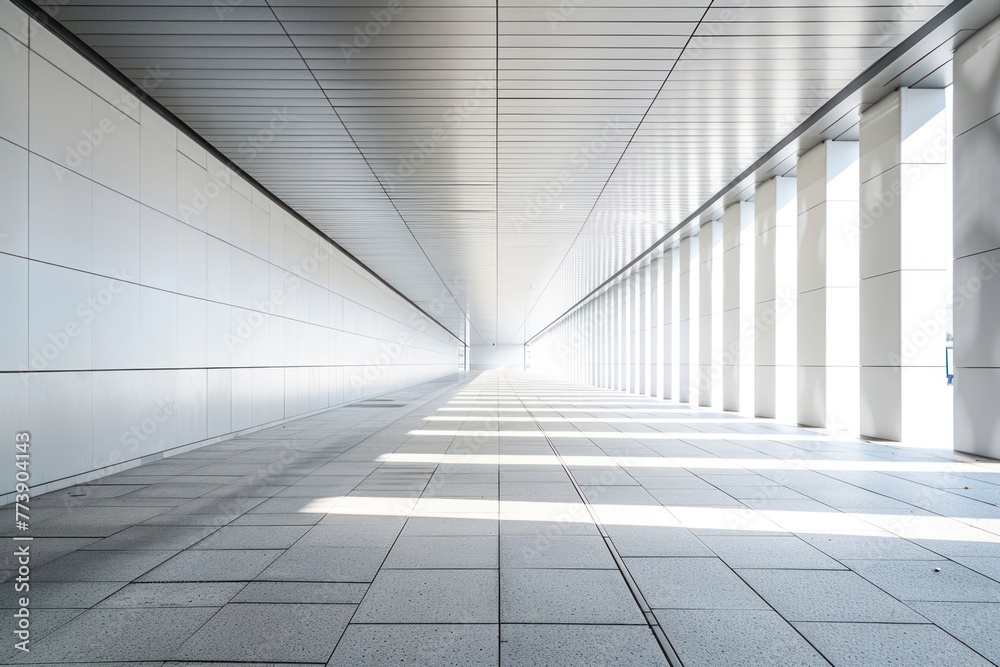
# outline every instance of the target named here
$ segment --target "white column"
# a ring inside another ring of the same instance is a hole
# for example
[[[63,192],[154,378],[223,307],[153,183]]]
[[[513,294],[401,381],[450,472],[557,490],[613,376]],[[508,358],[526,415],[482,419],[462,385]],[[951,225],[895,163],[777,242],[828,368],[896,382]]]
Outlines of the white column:
[[[634,344],[635,326],[635,309],[634,282],[630,273],[623,280],[625,300],[624,306],[625,310],[625,359],[623,385],[622,389],[626,392],[634,391],[634,362],[635,348]]]
[[[999,18],[969,38],[956,50],[954,60],[954,264],[955,446],[958,450],[1000,459],[1000,412],[997,408],[1000,389],[1000,292],[1000,225],[996,219],[1000,207],[1000,81],[997,66],[1000,61],[1000,22]]]
[[[722,276],[722,253],[723,245],[721,220],[702,223],[699,235],[700,270],[699,279],[699,370],[698,375],[699,397],[699,405],[706,407],[722,408]]]
[[[680,239],[670,248],[669,274],[665,273],[665,281],[669,275],[669,285],[665,282],[665,294],[670,294],[670,304],[665,303],[665,314],[670,313],[669,326],[664,325],[670,334],[669,343],[670,354],[668,367],[670,375],[670,398],[674,401],[680,401],[681,390],[680,373],[680,367],[682,360],[680,337],[681,307],[681,259]]]
[[[590,303],[590,376],[591,382],[595,387],[600,385],[601,361],[601,303],[599,297],[595,297]]]
[[[648,322],[649,380],[647,391],[648,396],[658,398],[663,396],[662,383],[662,315],[660,305],[662,286],[662,249],[656,249],[651,259],[648,274],[648,296],[649,318]]]
[[[641,348],[639,344],[640,318],[640,306],[641,302],[640,291],[641,284],[640,279],[640,269],[636,270],[629,274],[630,296],[630,330],[629,343],[631,349],[629,375],[629,393],[635,393],[639,391],[638,381],[639,376]]]
[[[610,353],[609,330],[611,319],[609,313],[609,291],[605,290],[600,296],[601,304],[600,306],[602,315],[601,328],[601,368],[600,387],[609,388],[609,363]]]
[[[947,158],[950,143],[945,90],[903,88],[889,95],[862,113],[860,131],[861,209],[860,233],[861,265],[861,433],[872,437],[916,443],[946,443],[951,441],[950,391],[945,373],[946,318],[949,287],[947,269],[951,259],[949,244],[942,242],[942,231],[951,228],[950,194]]]
[[[649,264],[645,264],[635,273],[636,283],[635,293],[636,297],[637,325],[635,338],[638,349],[636,356],[636,393],[645,396],[649,383]]]
[[[643,358],[641,341],[642,315],[642,271],[641,267],[636,267],[631,275],[633,300],[632,298],[633,310],[632,314],[633,332],[631,339],[633,347],[632,393],[641,393],[642,359]]]
[[[805,425],[857,432],[859,428],[860,397],[859,338],[859,249],[856,241],[859,215],[858,142],[825,141],[800,157],[797,165],[798,249],[798,353],[799,361],[798,404],[799,422]]]
[[[617,343],[618,347],[618,360],[616,389],[620,391],[628,391],[628,376],[629,354],[628,335],[629,330],[628,323],[628,286],[627,277],[623,277],[617,285],[618,297],[618,318],[619,334]]]
[[[755,318],[755,415],[794,423],[798,420],[797,407],[797,242],[796,179],[792,177],[774,177],[758,185],[755,192],[756,243]]]
[[[692,395],[692,361],[697,362],[696,354],[697,350],[697,329],[693,322],[693,314],[696,318],[696,310],[692,314],[692,297],[695,293],[694,289],[697,284],[697,271],[691,271],[692,254],[697,252],[697,238],[688,236],[681,239],[679,249],[679,320],[678,336],[679,346],[678,369],[678,389],[677,399],[681,402],[695,404],[697,400],[697,394]]]
[[[619,328],[621,327],[621,318],[618,314],[619,306],[618,282],[608,287],[608,389],[618,389],[618,364],[620,363],[618,343]]]
[[[738,202],[727,207],[722,217],[723,237],[723,309],[722,364],[722,406],[724,410],[745,412],[752,415],[754,382],[753,369],[754,325],[754,204],[750,202]]]
[[[677,396],[675,385],[678,374],[676,367],[678,357],[676,349],[677,345],[677,338],[675,334],[677,301],[674,291],[678,282],[673,278],[677,267],[675,260],[677,253],[673,248],[665,248],[662,255],[660,295],[661,329],[660,335],[662,398],[676,400]]]

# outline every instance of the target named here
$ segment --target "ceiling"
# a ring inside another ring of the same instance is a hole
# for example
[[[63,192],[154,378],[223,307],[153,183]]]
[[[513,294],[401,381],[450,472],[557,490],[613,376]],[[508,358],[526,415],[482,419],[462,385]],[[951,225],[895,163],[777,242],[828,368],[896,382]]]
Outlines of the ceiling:
[[[40,6],[282,200],[468,343],[519,343],[532,336],[696,210],[866,68],[942,9],[944,2],[841,0],[563,0],[480,2],[470,0],[98,0],[42,0]]]

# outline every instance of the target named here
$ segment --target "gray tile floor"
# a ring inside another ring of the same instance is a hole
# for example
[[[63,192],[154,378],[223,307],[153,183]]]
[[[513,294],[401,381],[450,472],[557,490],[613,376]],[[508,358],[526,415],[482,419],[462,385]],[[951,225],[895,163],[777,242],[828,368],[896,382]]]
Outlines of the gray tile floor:
[[[346,406],[33,499],[32,651],[27,655],[12,648],[12,614],[5,613],[1,664],[125,663],[135,666],[256,663],[334,665],[667,665],[652,628],[663,631],[684,666],[779,665],[1000,665],[1000,464],[941,450],[920,450],[862,441],[515,373],[481,373],[429,383],[385,396],[403,407]],[[0,587],[0,608],[13,609],[18,597],[9,581]],[[0,554],[0,578],[11,578],[13,547]]]

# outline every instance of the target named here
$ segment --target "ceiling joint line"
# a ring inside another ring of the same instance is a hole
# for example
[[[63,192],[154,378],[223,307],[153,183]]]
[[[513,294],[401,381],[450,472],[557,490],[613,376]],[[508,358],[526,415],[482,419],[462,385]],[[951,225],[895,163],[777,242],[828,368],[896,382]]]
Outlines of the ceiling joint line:
[[[496,310],[496,331],[495,338],[498,344],[500,340],[499,332],[500,324],[500,306],[499,302],[500,290],[500,264],[499,221],[499,62],[500,58],[499,47],[500,28],[499,23],[499,0],[496,0],[495,11],[495,35],[496,39],[495,46],[495,92],[496,96],[495,107],[495,234],[496,290],[495,294],[496,300],[495,304]]]
[[[386,198],[422,253],[431,268],[466,320],[476,333],[479,334],[465,310],[445,280],[440,274],[400,211],[355,138],[341,117],[335,105],[313,70],[297,45],[270,4],[270,0],[263,1],[307,70],[355,148],[383,192]]]

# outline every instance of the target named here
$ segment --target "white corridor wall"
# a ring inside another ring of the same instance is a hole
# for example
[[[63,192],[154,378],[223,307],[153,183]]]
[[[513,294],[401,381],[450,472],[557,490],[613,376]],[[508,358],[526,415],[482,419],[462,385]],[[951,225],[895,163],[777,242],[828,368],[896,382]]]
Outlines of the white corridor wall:
[[[450,374],[458,370],[456,339],[146,105],[134,98],[69,46],[5,0],[0,2],[0,172],[0,281],[4,284],[0,336],[0,427],[12,450],[15,432],[30,432],[30,482],[38,492],[127,467],[170,450],[179,451],[242,431]],[[10,473],[0,475],[0,495],[13,489],[13,455]]]

